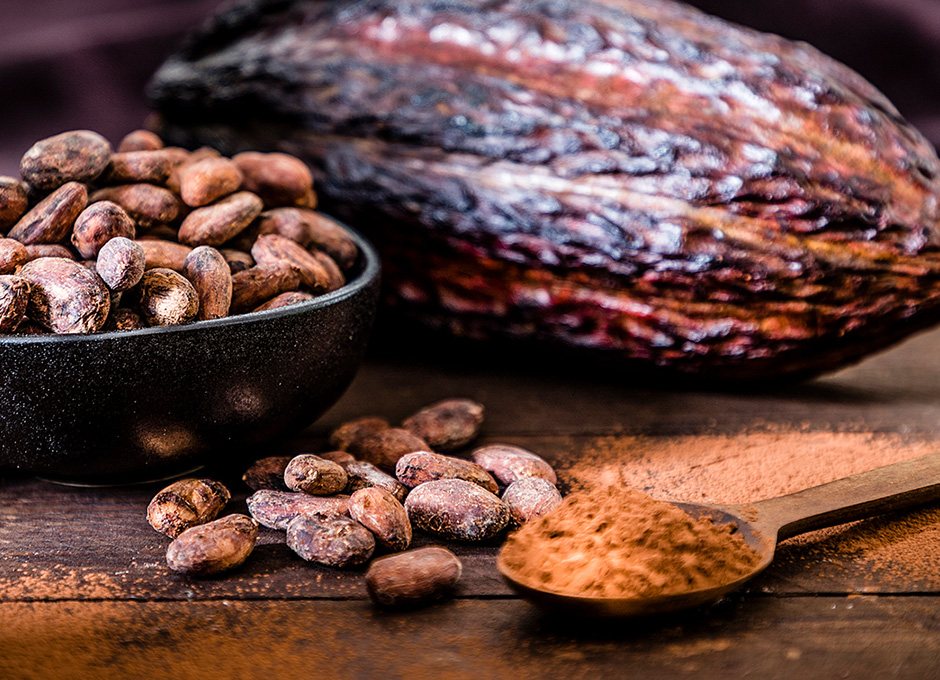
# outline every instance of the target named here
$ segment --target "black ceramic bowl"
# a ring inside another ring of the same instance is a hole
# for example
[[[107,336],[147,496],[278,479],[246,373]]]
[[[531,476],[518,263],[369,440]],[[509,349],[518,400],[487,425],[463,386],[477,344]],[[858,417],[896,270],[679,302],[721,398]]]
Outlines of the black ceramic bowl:
[[[340,397],[351,381],[363,356],[375,314],[379,282],[379,262],[373,247],[354,233],[361,254],[354,274],[343,288],[310,301],[283,308],[174,327],[84,335],[7,337],[0,340],[0,467],[19,469],[50,479],[77,483],[106,484],[151,480],[179,475],[208,463],[243,457],[247,449],[267,456],[266,443],[311,423]]]

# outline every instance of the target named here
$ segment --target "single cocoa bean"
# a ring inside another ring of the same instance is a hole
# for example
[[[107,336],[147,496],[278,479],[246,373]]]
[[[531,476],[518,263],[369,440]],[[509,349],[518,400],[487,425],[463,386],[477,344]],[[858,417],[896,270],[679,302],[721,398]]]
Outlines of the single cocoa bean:
[[[328,497],[266,489],[262,489],[249,496],[246,501],[250,514],[262,525],[274,529],[285,530],[293,519],[299,516],[320,513],[343,515],[348,513],[348,496],[340,495]]]
[[[112,151],[110,144],[105,138],[94,132],[86,130],[79,130],[62,133],[36,142],[24,155],[20,163],[20,171],[23,178],[31,187],[43,191],[55,189],[68,182],[90,182],[99,176],[107,167]]]
[[[94,192],[91,197],[91,202],[107,200],[118,204],[144,229],[157,225],[176,221],[184,212],[183,205],[175,193],[163,187],[146,183],[138,183],[106,187]]]
[[[479,433],[484,417],[484,408],[482,404],[468,399],[447,399],[425,407],[405,420],[402,427],[425,440],[434,450],[449,451],[462,447],[474,439]]]
[[[178,157],[173,151],[160,149],[161,150],[146,150],[116,153],[112,155],[109,167],[104,174],[104,182],[111,184],[145,183],[161,185],[165,183],[176,166]]]
[[[17,268],[29,260],[29,254],[26,247],[17,240],[5,238],[0,238],[0,275],[9,274],[13,273]]]
[[[349,517],[336,515],[302,515],[291,521],[287,528],[287,544],[291,549],[305,560],[340,568],[358,565],[368,561],[375,549],[375,541],[372,534],[363,526]]]
[[[502,500],[509,508],[512,520],[517,524],[521,525],[533,518],[541,516],[551,511],[562,502],[562,497],[553,483],[544,478],[532,477],[517,480],[508,486],[502,496]]]
[[[249,253],[239,250],[227,248],[220,251],[227,263],[232,274],[252,268],[256,264]]]
[[[551,466],[543,459],[534,453],[521,447],[505,444],[493,444],[476,449],[470,454],[473,461],[495,476],[501,483],[507,486],[518,480],[526,478],[544,478],[553,484],[557,484],[557,477]]]
[[[165,146],[160,137],[149,130],[139,129],[129,133],[122,138],[117,148],[117,152],[121,153],[125,152],[146,151],[161,149]]]
[[[302,283],[308,288],[315,292],[325,292],[330,284],[330,275],[320,262],[302,247],[293,241],[277,234],[268,234],[258,238],[251,249],[251,254],[258,266],[274,267],[285,262],[297,270],[301,277]]]
[[[63,258],[43,257],[27,263],[19,271],[19,275],[30,283],[30,299],[26,314],[41,325],[57,333],[92,333],[102,329],[110,311],[110,293],[100,277],[77,262]]]
[[[305,247],[314,246],[330,255],[343,270],[350,269],[358,257],[358,248],[347,230],[334,220],[312,210],[301,208],[278,208],[265,212],[265,219],[259,227],[261,233],[277,233],[288,237],[302,230],[306,232],[305,242],[299,242]]]
[[[286,265],[281,265],[274,267],[266,267],[258,266],[237,273],[232,276],[233,290],[231,310],[236,313],[241,313],[253,310],[265,302],[285,292],[296,290],[301,285],[301,278],[296,269]]]
[[[147,517],[151,526],[158,531],[174,538],[188,528],[208,522],[216,518],[231,497],[229,490],[222,483],[209,479],[187,478],[174,482],[155,495],[148,506]]]
[[[141,316],[135,311],[131,309],[118,307],[117,309],[113,309],[105,328],[108,330],[124,331],[145,328],[146,326]]]
[[[494,537],[505,529],[510,519],[509,507],[496,496],[477,485],[462,479],[443,479],[422,484],[411,491],[405,501],[405,508],[414,527],[447,538],[465,541],[479,541]]]
[[[232,160],[217,155],[195,160],[191,157],[190,161],[180,166],[178,171],[179,193],[184,203],[191,207],[205,206],[238,190],[242,182],[242,172]]]
[[[112,292],[120,292],[128,290],[139,283],[143,276],[145,269],[146,256],[143,248],[137,243],[125,237],[116,237],[106,242],[99,251],[95,267],[98,274]]]
[[[290,291],[276,296],[258,307],[254,311],[262,311],[284,307],[314,299],[315,295],[301,291]]]
[[[375,603],[385,606],[417,606],[441,599],[453,590],[462,575],[462,562],[450,551],[440,546],[431,546],[379,558],[372,562],[365,576],[368,593]]]
[[[405,550],[410,545],[412,538],[412,527],[402,503],[386,490],[376,487],[359,489],[351,495],[349,501],[349,515],[371,532],[379,544],[389,551],[398,552]]]
[[[356,462],[354,457],[345,451],[330,451],[326,452],[322,452],[318,454],[321,458],[337,463],[345,467],[347,463]]]
[[[348,481],[346,473],[341,465],[312,454],[300,454],[291,459],[285,470],[284,481],[288,488],[294,491],[323,496],[336,494],[344,490]]]
[[[494,494],[498,493],[498,485],[491,475],[478,465],[469,461],[426,451],[421,451],[403,455],[396,464],[396,476],[401,483],[410,488],[432,481],[440,479],[462,479],[475,484]]]
[[[33,244],[24,246],[27,253],[27,261],[31,261],[43,258],[62,258],[72,260],[76,260],[75,254],[70,250],[64,246],[59,244]]]
[[[120,237],[135,239],[135,223],[127,213],[118,204],[108,201],[101,201],[92,204],[80,213],[74,223],[71,241],[82,257],[93,259],[97,257],[98,253],[102,246],[113,238]]]
[[[165,240],[149,239],[139,239],[135,242],[143,249],[145,256],[145,269],[167,268],[181,273],[184,269],[186,259],[193,249],[185,245]]]
[[[70,182],[61,186],[39,202],[20,219],[8,233],[8,237],[27,245],[57,243],[65,238],[78,216],[85,208],[88,202],[88,195],[85,185],[75,182]]]
[[[238,192],[211,205],[195,209],[184,219],[179,232],[179,241],[192,246],[201,245],[220,246],[246,228],[261,213],[263,206],[261,199],[249,192]]]
[[[390,425],[387,419],[377,416],[367,416],[345,422],[331,432],[329,439],[330,445],[340,450],[347,450],[355,442],[378,431],[388,429]]]
[[[368,461],[389,472],[394,472],[398,460],[405,454],[420,451],[426,451],[430,448],[425,441],[403,429],[395,428],[387,428],[364,436],[349,443],[347,449],[357,458]]]
[[[284,481],[284,473],[291,456],[274,456],[261,459],[254,462],[243,475],[242,479],[248,486],[254,490],[266,489],[287,491],[287,487]]]
[[[210,147],[202,147],[191,152],[186,151],[186,156],[182,158],[172,172],[166,183],[167,187],[179,195],[181,182],[181,173],[186,166],[193,164],[205,159],[212,158],[217,158],[221,156],[220,152]]]
[[[398,501],[403,502],[409,490],[396,479],[381,470],[374,465],[365,461],[356,461],[350,456],[350,462],[340,462],[347,474],[348,480],[346,492],[351,494],[361,489],[373,487],[380,488],[392,494]]]
[[[167,550],[166,557],[167,565],[175,571],[191,576],[206,576],[233,569],[244,563],[253,550],[259,530],[258,523],[250,517],[239,514],[233,514],[184,531],[171,542]]]
[[[0,176],[0,230],[4,230],[14,225],[27,212],[29,203],[27,192],[24,184],[13,177]]]
[[[305,200],[313,188],[313,179],[309,168],[298,158],[282,153],[243,152],[233,156],[232,160],[242,172],[243,178],[241,188],[259,195],[267,206],[291,206]]]
[[[316,259],[328,274],[327,292],[331,292],[340,288],[346,284],[346,278],[342,271],[333,259],[327,253],[314,249],[309,251],[312,256]]]
[[[199,297],[192,285],[184,276],[170,269],[159,268],[146,271],[140,281],[140,312],[148,326],[168,326],[184,324],[195,319],[199,308]]]
[[[0,333],[13,333],[25,318],[27,308],[30,297],[30,287],[27,280],[18,276],[0,275]]]
[[[199,310],[196,320],[216,319],[228,316],[232,298],[232,276],[227,262],[220,252],[211,246],[198,246],[186,257],[182,273],[192,284],[199,298]]]
[[[293,210],[275,209],[264,211],[251,228],[244,233],[251,236],[251,243],[260,236],[268,234],[277,234],[294,241],[305,248],[309,246],[311,240],[310,231],[305,221]]]

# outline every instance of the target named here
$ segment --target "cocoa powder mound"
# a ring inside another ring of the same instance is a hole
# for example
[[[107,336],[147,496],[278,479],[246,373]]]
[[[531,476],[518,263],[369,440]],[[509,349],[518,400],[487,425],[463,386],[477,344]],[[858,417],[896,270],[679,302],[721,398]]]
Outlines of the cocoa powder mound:
[[[717,525],[707,519],[694,519],[679,508],[637,491],[615,485],[572,493],[553,511],[536,520],[532,520],[508,538],[501,556],[521,581],[562,594],[593,597],[624,598],[677,594],[731,583],[750,572],[759,560],[757,553],[735,532],[735,525]]]

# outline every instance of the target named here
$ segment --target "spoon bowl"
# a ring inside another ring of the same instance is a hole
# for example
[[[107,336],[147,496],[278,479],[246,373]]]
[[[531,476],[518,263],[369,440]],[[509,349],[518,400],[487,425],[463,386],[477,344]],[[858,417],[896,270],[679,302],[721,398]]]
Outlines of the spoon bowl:
[[[759,559],[749,573],[732,581],[712,587],[652,596],[616,597],[586,596],[556,591],[526,580],[509,567],[501,550],[496,567],[509,585],[524,598],[546,610],[589,617],[625,618],[650,616],[690,609],[713,603],[739,588],[759,574],[771,564],[779,541],[805,532],[867,518],[940,500],[940,452],[922,457],[879,468],[791,494],[750,504],[734,505],[715,505],[680,502],[671,503],[696,519],[709,518],[717,525],[733,524],[737,533],[756,551]]]

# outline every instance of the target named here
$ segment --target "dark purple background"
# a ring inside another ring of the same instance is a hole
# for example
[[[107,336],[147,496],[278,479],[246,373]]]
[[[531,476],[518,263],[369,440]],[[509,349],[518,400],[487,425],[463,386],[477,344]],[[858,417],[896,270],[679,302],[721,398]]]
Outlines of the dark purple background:
[[[98,130],[114,141],[141,124],[148,112],[142,93],[145,82],[186,31],[209,13],[220,0],[0,0],[0,174],[16,174],[19,158],[34,140],[68,129],[87,128]],[[860,71],[893,100],[900,110],[936,144],[940,141],[940,0],[695,0],[693,4],[729,19],[794,38],[804,39]]]

